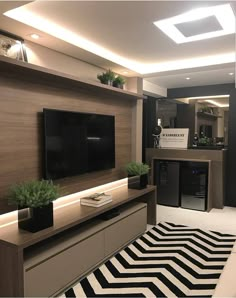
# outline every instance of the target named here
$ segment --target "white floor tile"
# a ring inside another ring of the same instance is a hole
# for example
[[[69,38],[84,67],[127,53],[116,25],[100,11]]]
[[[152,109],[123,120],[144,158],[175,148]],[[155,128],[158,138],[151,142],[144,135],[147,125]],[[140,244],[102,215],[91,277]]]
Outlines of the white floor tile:
[[[169,207],[161,205],[157,205],[157,222],[166,221],[164,222],[169,222],[186,225],[192,227],[203,228],[201,229],[216,231],[236,235],[236,208],[230,207],[224,207],[224,209],[213,209],[209,212],[205,212],[186,209],[173,207]]]
[[[236,297],[235,274],[236,276],[236,254],[234,253],[232,254],[231,254],[224,268],[223,272],[220,277],[219,281],[215,290],[213,297]]]

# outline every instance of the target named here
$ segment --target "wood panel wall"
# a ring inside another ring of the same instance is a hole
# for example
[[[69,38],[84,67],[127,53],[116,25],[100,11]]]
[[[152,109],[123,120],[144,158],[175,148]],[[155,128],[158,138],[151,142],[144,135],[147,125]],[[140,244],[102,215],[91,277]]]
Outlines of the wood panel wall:
[[[11,210],[14,208],[8,205],[7,197],[10,186],[23,181],[42,178],[43,154],[42,156],[43,146],[42,113],[43,108],[49,108],[73,111],[97,113],[111,115],[115,115],[115,135],[116,165],[115,169],[96,172],[79,176],[63,179],[56,181],[61,187],[61,195],[75,192],[106,183],[125,177],[124,165],[131,160],[131,139],[132,107],[136,102],[131,100],[126,100],[125,95],[113,94],[104,93],[100,90],[90,88],[89,90],[83,87],[74,85],[66,80],[56,80],[48,81],[48,78],[26,74],[15,73],[11,74],[0,70],[0,214]]]

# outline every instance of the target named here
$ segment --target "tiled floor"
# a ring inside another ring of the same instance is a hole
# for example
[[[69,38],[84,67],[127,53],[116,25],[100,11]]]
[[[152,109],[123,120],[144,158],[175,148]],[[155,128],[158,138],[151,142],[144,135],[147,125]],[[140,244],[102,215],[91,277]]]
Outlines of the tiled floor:
[[[169,207],[161,205],[157,205],[157,222],[165,221],[174,223],[179,224],[188,225],[186,226],[196,227],[208,230],[214,230],[220,232],[236,235],[236,208],[228,207],[223,208],[225,209],[213,209],[209,212],[205,212],[185,209],[181,208]]]

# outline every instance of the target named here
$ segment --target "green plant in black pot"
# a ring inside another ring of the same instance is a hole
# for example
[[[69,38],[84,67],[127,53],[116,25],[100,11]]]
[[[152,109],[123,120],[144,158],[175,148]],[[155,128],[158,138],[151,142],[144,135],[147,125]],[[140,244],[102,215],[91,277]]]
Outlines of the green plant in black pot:
[[[117,76],[116,76],[113,82],[113,86],[116,87],[121,88],[119,89],[123,89],[123,87],[125,83],[125,79],[119,75]]]
[[[54,185],[52,181],[44,180],[39,181],[33,181],[25,182],[12,186],[10,190],[9,202],[12,204],[17,204],[18,208],[18,224],[19,228],[32,232],[36,232],[43,229],[47,228],[53,225],[53,206],[52,202],[59,197],[59,190],[58,186]]]
[[[149,169],[150,169],[148,165],[140,162],[133,162],[135,161],[128,163],[125,167],[125,169],[128,175],[128,188],[137,189],[139,189],[146,188],[146,187],[148,183],[148,175]]]
[[[112,85],[115,78],[115,75],[113,71],[109,69],[108,71],[101,73],[103,74],[98,74],[97,77],[100,81],[101,83],[109,85]]]

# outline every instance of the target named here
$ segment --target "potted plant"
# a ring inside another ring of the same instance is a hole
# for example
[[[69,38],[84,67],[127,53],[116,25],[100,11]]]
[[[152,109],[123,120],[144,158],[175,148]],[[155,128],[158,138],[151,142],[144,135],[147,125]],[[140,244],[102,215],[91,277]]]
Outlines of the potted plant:
[[[108,71],[101,73],[103,74],[98,74],[97,77],[100,81],[101,83],[109,85],[112,85],[115,78],[115,75],[113,71],[109,69]]]
[[[119,75],[117,76],[116,76],[113,82],[113,86],[116,87],[121,88],[119,89],[123,89],[123,85],[125,84],[125,79]]]
[[[143,163],[137,162],[132,161],[125,166],[125,169],[128,175],[128,188],[137,189],[139,189],[146,188],[146,187],[148,183],[148,177],[149,167],[148,165]]]
[[[207,106],[202,106],[204,107],[201,107],[200,111],[204,113],[214,114],[213,113],[213,112],[212,108]]]
[[[209,138],[205,136],[201,136],[198,141],[198,145],[201,146],[207,146],[211,144],[209,143],[211,143]]]
[[[9,199],[10,203],[18,204],[18,227],[25,230],[32,232],[36,232],[43,229],[53,226],[53,205],[52,201],[58,198],[59,194],[58,186],[54,185],[52,181],[44,180],[39,181],[33,181],[25,182],[12,186],[10,190],[10,195]]]

